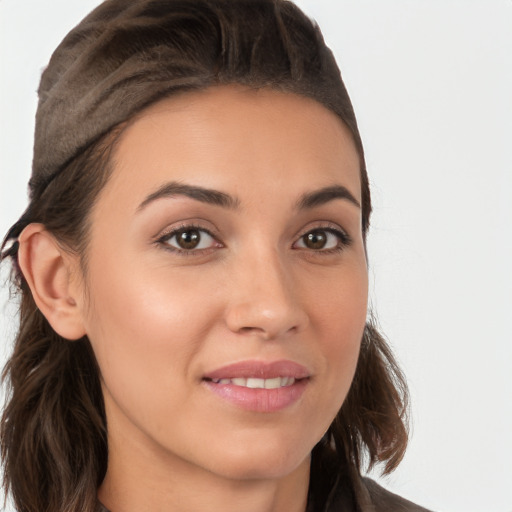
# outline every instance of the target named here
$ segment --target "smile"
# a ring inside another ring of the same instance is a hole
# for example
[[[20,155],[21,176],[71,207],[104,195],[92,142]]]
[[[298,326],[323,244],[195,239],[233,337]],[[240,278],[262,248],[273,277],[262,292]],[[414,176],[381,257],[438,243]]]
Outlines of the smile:
[[[224,402],[243,410],[261,413],[273,413],[285,410],[298,402],[310,383],[311,372],[304,366],[288,360],[283,360],[270,362],[249,360],[225,366],[212,371],[203,376],[202,383],[207,389]]]
[[[261,378],[249,378],[237,377],[239,378],[227,379],[212,379],[212,382],[216,384],[227,384],[254,389],[276,389],[291,386],[295,383],[296,379],[292,377],[278,377],[265,379]]]

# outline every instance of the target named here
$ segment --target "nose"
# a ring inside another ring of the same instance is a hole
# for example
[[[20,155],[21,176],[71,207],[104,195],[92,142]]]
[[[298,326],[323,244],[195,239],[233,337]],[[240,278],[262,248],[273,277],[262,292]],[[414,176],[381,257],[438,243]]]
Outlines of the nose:
[[[227,326],[233,332],[258,336],[265,340],[277,339],[293,333],[302,331],[308,324],[309,318],[297,292],[297,284],[294,280],[292,272],[281,262],[276,254],[260,254],[244,259],[243,265],[237,265],[230,274],[229,301],[225,316]]]

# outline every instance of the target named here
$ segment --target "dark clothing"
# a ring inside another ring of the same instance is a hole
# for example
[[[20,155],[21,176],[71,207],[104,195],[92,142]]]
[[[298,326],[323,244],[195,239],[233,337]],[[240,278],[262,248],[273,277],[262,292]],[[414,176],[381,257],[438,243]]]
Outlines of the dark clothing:
[[[332,489],[330,494],[324,504],[322,504],[320,509],[316,507],[311,501],[308,507],[308,512],[429,512],[428,510],[400,497],[386,490],[371,479],[365,478],[361,478],[356,486],[347,492],[348,488],[346,484],[338,484]],[[110,512],[100,504],[97,512]]]

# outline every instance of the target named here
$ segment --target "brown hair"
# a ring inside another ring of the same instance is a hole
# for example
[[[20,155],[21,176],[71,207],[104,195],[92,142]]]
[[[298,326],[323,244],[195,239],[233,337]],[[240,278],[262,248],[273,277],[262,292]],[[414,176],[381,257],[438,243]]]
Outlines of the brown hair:
[[[12,494],[18,512],[94,511],[97,488],[105,474],[108,456],[105,415],[98,368],[88,338],[70,343],[55,333],[37,307],[17,264],[18,236],[29,223],[40,222],[65,246],[86,259],[88,236],[88,213],[110,174],[110,154],[126,122],[150,104],[178,92],[204,89],[213,85],[236,83],[255,88],[267,87],[312,98],[336,113],[351,131],[360,158],[363,233],[366,237],[371,209],[370,194],[361,140],[352,106],[331,51],[326,46],[318,27],[288,0],[107,0],[72,30],[57,49],[41,79],[29,207],[4,238],[2,258],[13,260],[13,282],[21,293],[20,324],[14,348],[3,374],[9,391],[0,429],[5,491]],[[385,473],[393,470],[402,458],[407,442],[407,391],[405,381],[387,345],[370,321],[365,330],[355,377],[346,400],[321,443],[315,448],[314,467],[321,468],[323,460],[335,460],[339,470],[356,479],[365,461],[371,465],[383,461]]]

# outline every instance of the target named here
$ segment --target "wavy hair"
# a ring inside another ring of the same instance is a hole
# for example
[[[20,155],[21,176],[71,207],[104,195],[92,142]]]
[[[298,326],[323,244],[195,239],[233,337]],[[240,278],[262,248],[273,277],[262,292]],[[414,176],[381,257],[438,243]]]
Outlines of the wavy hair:
[[[331,51],[326,46],[318,26],[288,0],[107,0],[72,30],[57,49],[43,75],[40,85],[33,173],[28,208],[3,239],[1,258],[13,262],[11,283],[20,297],[19,326],[12,354],[2,374],[8,390],[0,431],[5,491],[11,494],[18,512],[94,512],[96,505],[96,492],[105,475],[108,458],[107,429],[99,369],[87,336],[73,343],[58,336],[38,309],[17,263],[18,236],[29,223],[42,223],[62,245],[79,255],[84,264],[87,256],[89,213],[112,170],[111,153],[125,125],[136,114],[159,99],[190,90],[202,90],[211,86],[236,83],[255,88],[269,88],[313,98],[335,113],[350,130],[360,157],[363,234],[366,238],[371,210],[370,192],[362,145],[353,108]],[[365,464],[384,463],[384,472],[391,472],[400,462],[407,444],[407,386],[389,347],[372,322],[367,322],[355,375],[350,391],[325,437],[314,450],[314,467],[321,468],[323,460],[335,460],[340,472],[345,472],[357,479]],[[77,114],[77,99],[89,104],[83,112]]]

